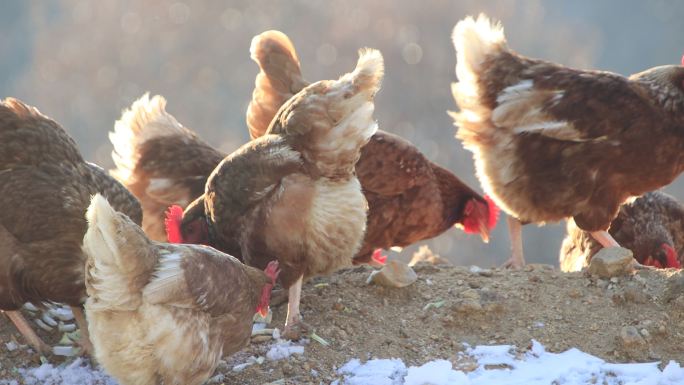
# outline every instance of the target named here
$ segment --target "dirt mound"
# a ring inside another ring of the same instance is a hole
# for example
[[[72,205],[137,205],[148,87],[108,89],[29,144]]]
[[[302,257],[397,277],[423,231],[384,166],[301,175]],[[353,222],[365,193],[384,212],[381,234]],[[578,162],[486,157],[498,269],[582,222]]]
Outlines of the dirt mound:
[[[641,271],[633,275],[602,280],[579,273],[562,273],[548,265],[530,265],[521,271],[473,268],[420,263],[414,267],[419,279],[410,286],[397,289],[365,284],[372,268],[362,267],[341,271],[330,277],[315,279],[306,284],[303,291],[302,312],[305,321],[316,328],[316,334],[329,342],[329,347],[313,340],[306,346],[304,354],[280,360],[251,365],[238,372],[232,370],[235,365],[246,362],[250,356],[264,356],[274,341],[254,342],[242,352],[228,359],[220,367],[214,383],[264,384],[269,382],[307,384],[329,383],[339,378],[335,370],[352,358],[402,358],[407,364],[418,365],[437,358],[451,359],[457,368],[468,368],[468,362],[458,362],[457,353],[465,348],[462,344],[513,344],[524,350],[534,338],[551,351],[562,351],[574,347],[612,362],[663,361],[673,360],[684,363],[684,335],[680,332],[684,323],[684,296],[676,298],[684,285],[680,285],[681,276],[673,270]],[[0,379],[14,376],[12,368],[36,364],[39,358],[20,349],[8,353],[4,345],[18,334],[4,318],[0,323],[1,356]],[[283,327],[286,306],[275,307],[271,327]]]

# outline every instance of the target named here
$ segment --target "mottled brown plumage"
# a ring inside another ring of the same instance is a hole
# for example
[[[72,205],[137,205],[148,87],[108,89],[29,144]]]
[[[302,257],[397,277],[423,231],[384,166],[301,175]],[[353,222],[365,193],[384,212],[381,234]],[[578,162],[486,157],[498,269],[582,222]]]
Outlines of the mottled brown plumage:
[[[453,85],[453,94],[462,112],[455,114],[459,137],[466,148],[473,152],[478,177],[486,192],[491,195],[497,204],[516,220],[511,223],[514,252],[509,264],[517,267],[524,263],[518,223],[557,221],[571,216],[582,230],[592,232],[606,246],[616,246],[606,231],[624,201],[670,183],[684,168],[681,155],[684,148],[684,93],[682,87],[684,68],[677,66],[658,67],[627,78],[613,73],[578,70],[518,55],[507,48],[502,28],[491,24],[484,15],[476,19],[468,18],[458,23],[453,34],[457,55],[457,74],[460,82]]]
[[[375,132],[377,125],[373,120],[373,98],[379,87],[384,71],[382,56],[375,50],[362,50],[355,70],[334,81],[320,81],[305,88],[284,104],[271,124],[278,135],[268,134],[246,144],[221,162],[208,179],[204,196],[188,207],[181,226],[187,227],[190,222],[207,221],[213,245],[238,242],[244,262],[260,268],[273,259],[278,259],[282,270],[281,282],[289,291],[288,315],[286,324],[288,331],[300,322],[299,303],[302,281],[314,275],[326,274],[350,264],[363,239],[367,206],[354,170],[361,148]],[[200,204],[204,206],[206,218],[201,218]]]
[[[114,130],[109,136],[114,148],[112,156],[117,168],[111,171],[112,175],[124,185],[140,200],[143,211],[143,229],[150,239],[166,242],[166,234],[164,228],[164,213],[169,206],[175,204],[184,207],[203,193],[207,177],[216,166],[226,155],[210,146],[190,130],[181,125],[176,119],[165,111],[166,101],[162,96],[149,97],[146,93],[123,112],[121,119],[116,122]]]
[[[684,253],[684,208],[676,199],[662,192],[657,191],[647,193],[633,201],[623,204],[617,216],[610,225],[609,232],[619,244],[633,251],[635,259],[641,264],[662,267],[680,267]],[[591,259],[602,247],[588,232],[580,230],[571,218],[567,225],[567,234],[562,245],[560,255],[560,266],[563,271],[576,271],[587,265]]]
[[[87,255],[86,282],[89,297],[85,307],[98,362],[123,385],[148,385],[161,384],[190,385],[203,383],[214,371],[221,357],[229,355],[241,349],[248,343],[251,333],[253,315],[264,299],[267,305],[277,266],[269,266],[268,274],[243,264],[235,258],[206,246],[159,243],[149,240],[140,227],[123,214],[115,211],[101,195],[95,195],[87,214],[89,227],[84,238],[84,249]]]
[[[395,135],[379,130],[363,148],[355,168],[369,206],[367,229],[363,245],[355,258],[355,263],[369,263],[374,250],[380,248],[403,247],[419,241],[435,237],[457,224],[463,229],[466,216],[473,218],[466,227],[467,232],[480,234],[486,242],[491,228],[490,217],[495,217],[485,199],[462,182],[449,171],[431,162],[411,143]],[[293,95],[308,84],[302,77],[298,58],[292,43],[286,35],[278,31],[268,31],[254,37],[251,46],[251,56],[261,68],[256,80],[252,100],[248,108],[247,121],[252,139],[263,135],[279,107]],[[269,132],[277,134],[277,126],[272,126]],[[470,213],[466,214],[466,206],[472,207]]]
[[[0,199],[3,209],[0,214],[0,308],[4,310],[16,310],[28,301],[38,304],[44,301],[60,302],[79,308],[85,299],[84,271],[85,257],[80,249],[86,229],[85,212],[93,194],[100,193],[109,198],[114,206],[140,223],[142,213],[137,200],[122,186],[97,166],[84,161],[73,140],[62,127],[33,108],[13,99],[6,99],[0,105]]]

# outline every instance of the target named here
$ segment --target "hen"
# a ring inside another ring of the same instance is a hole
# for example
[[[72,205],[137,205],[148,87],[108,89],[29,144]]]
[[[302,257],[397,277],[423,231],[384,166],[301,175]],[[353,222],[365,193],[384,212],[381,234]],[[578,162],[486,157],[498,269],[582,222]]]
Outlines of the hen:
[[[232,354],[246,345],[251,335],[254,312],[267,313],[272,286],[278,274],[278,262],[270,262],[264,272],[242,264],[236,259],[207,246],[158,243],[147,238],[140,227],[123,214],[115,211],[99,193],[93,199],[87,212],[88,228],[84,238],[84,250],[87,255],[86,280],[88,298],[85,307],[97,360],[124,385],[187,385],[202,384],[214,371],[221,357]]]
[[[136,198],[100,168],[83,159],[74,141],[59,124],[43,115],[38,110],[12,98],[0,102],[0,202],[3,208],[0,212],[0,307],[12,320],[31,345],[43,354],[51,350],[33,331],[17,310],[26,302],[37,304],[49,301],[66,303],[71,306],[82,333],[82,345],[88,350],[87,330],[81,306],[86,297],[84,279],[85,256],[80,249],[87,225],[84,215],[92,195],[98,193],[105,195],[117,209],[126,213],[137,222],[141,222],[141,210]]]
[[[377,123],[373,120],[374,96],[379,89],[384,70],[382,56],[378,50],[362,50],[355,70],[336,80],[322,81],[309,85],[288,101],[279,111],[273,122],[279,135],[266,135],[246,144],[223,160],[209,177],[204,195],[189,205],[176,229],[185,229],[193,223],[207,227],[210,243],[220,249],[238,243],[245,263],[262,268],[268,261],[278,258],[282,269],[281,282],[288,291],[288,313],[286,323],[286,335],[294,337],[301,323],[299,304],[303,280],[315,275],[328,274],[351,263],[362,242],[365,229],[367,204],[354,170],[361,148],[377,129]]]
[[[213,148],[203,141],[192,131],[183,126],[165,110],[166,100],[160,96],[156,96],[151,99],[145,94],[123,113],[121,119],[116,122],[114,130],[109,136],[114,148],[112,156],[117,168],[111,171],[112,175],[128,188],[140,201],[143,211],[143,229],[149,238],[160,242],[167,240],[164,225],[164,217],[167,207],[174,204],[184,207],[203,193],[207,177],[221,160],[227,155]],[[190,243],[200,243],[199,239],[189,239]]]
[[[669,183],[684,169],[681,154],[684,143],[684,67],[672,65],[653,68],[627,78],[613,73],[578,70],[539,60],[523,57],[508,49],[502,27],[492,23],[482,14],[476,21],[470,16],[456,25],[453,35],[457,56],[456,72],[459,80],[451,89],[461,112],[454,116],[459,129],[457,135],[467,149],[473,152],[478,177],[484,189],[509,216],[508,221],[513,254],[506,264],[517,268],[524,264],[520,225],[531,222],[542,223],[572,217],[579,228],[590,233],[604,247],[619,246],[607,230],[623,202]]]
[[[467,233],[479,234],[486,243],[489,238],[489,232],[496,224],[498,209],[493,203],[466,185],[450,172],[430,161],[411,143],[395,135],[379,130],[363,148],[356,169],[369,208],[366,233],[362,247],[355,257],[354,263],[368,263],[372,258],[377,261],[380,249],[406,246],[419,241],[435,237],[457,224]],[[278,31],[267,31],[255,37],[250,48],[251,56],[260,68],[252,98],[247,110],[247,121],[251,137],[256,138],[268,133],[278,133],[276,124],[268,131],[271,120],[283,103],[308,84],[302,77],[298,58],[292,43],[286,35]]]
[[[672,197],[664,193],[657,191],[647,193],[631,202],[623,204],[617,216],[610,225],[609,232],[619,244],[633,251],[635,259],[641,264],[661,268],[681,268],[681,257],[684,251],[684,207]],[[586,232],[579,229],[571,218],[567,225],[567,234],[562,245],[560,255],[560,266],[562,271],[578,271],[587,266],[592,257],[601,249],[601,245]]]

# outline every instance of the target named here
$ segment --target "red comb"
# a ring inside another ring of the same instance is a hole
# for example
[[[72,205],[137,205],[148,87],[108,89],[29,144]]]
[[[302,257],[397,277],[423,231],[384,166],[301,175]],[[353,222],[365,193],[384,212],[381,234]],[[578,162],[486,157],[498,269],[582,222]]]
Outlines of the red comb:
[[[169,243],[183,243],[183,239],[180,228],[183,216],[183,210],[180,206],[176,205],[171,205],[168,209],[166,213],[165,226],[167,237]]]
[[[669,245],[664,243],[661,247],[665,250],[666,254],[666,266],[664,267],[671,268],[675,268],[680,269],[681,265],[679,261],[678,260],[677,255],[674,249]]]
[[[279,266],[279,262],[276,260],[272,260],[274,261],[269,262],[267,266],[264,270],[265,274],[270,278],[271,278],[274,284],[280,272]]]
[[[491,230],[495,227],[499,217],[500,211],[498,207],[491,198],[487,195],[485,195],[484,198],[487,201],[489,214],[488,222],[487,226],[489,230]]]
[[[376,249],[373,253],[371,257],[372,260],[380,265],[385,265],[387,259],[387,255],[381,255],[382,249]]]

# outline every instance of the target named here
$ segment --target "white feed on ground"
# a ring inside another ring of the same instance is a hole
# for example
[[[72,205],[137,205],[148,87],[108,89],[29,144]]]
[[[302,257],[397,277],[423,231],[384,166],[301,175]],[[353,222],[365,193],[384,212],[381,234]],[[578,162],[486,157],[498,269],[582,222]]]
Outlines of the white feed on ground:
[[[532,349],[521,357],[516,358],[513,346],[507,345],[493,346],[479,346],[467,349],[464,354],[477,361],[477,369],[467,373],[452,368],[451,362],[444,360],[432,361],[418,367],[408,367],[399,359],[375,359],[362,364],[358,359],[351,360],[337,371],[345,377],[335,385],[545,385],[552,384],[575,385],[601,384],[612,385],[669,385],[684,384],[684,369],[678,364],[672,361],[666,365],[662,371],[658,367],[658,363],[612,364],[573,348],[561,353],[546,352],[543,346],[536,341],[532,341]],[[498,369],[485,369],[490,365]]]

